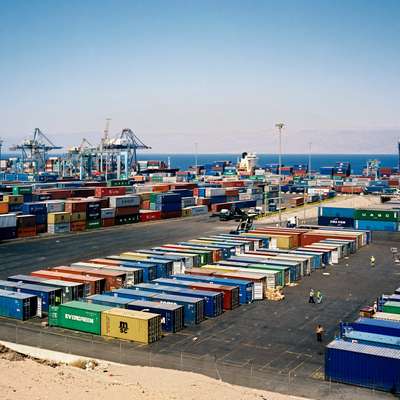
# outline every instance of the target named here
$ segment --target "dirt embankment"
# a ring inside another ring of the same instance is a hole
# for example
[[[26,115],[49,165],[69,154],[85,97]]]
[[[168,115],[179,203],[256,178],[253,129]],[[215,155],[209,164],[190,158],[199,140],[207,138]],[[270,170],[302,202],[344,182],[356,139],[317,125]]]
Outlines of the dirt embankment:
[[[31,358],[0,345],[0,391],[2,400],[70,400],[74,398],[81,400],[109,400],[115,398],[120,398],[132,400],[231,400],[294,400],[299,398],[263,391],[254,390],[217,381],[197,374],[156,368],[129,366],[84,361],[75,363],[74,367]]]

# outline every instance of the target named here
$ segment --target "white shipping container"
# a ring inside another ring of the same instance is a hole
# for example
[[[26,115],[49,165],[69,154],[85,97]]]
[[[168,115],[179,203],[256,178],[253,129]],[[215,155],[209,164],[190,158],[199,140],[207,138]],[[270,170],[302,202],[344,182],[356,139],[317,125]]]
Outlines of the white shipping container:
[[[115,208],[111,208],[111,207],[109,208],[102,208],[101,211],[101,219],[107,219],[114,218],[115,216]]]
[[[196,204],[196,201],[194,197],[183,197],[181,198],[182,202],[182,208],[193,206],[197,205]]]
[[[125,195],[123,196],[111,196],[110,199],[110,206],[114,208],[121,207],[126,207],[139,206],[140,204],[140,197],[137,195]]]
[[[206,188],[206,197],[223,196],[225,195],[226,189],[224,188]]]
[[[17,223],[16,213],[10,213],[8,214],[1,214],[0,217],[0,228],[3,228],[16,227]]]
[[[61,200],[52,200],[48,201],[45,201],[46,207],[47,207],[47,211],[48,213],[63,212],[65,211],[65,201]]]
[[[208,213],[208,207],[205,205],[198,205],[200,206],[186,207],[190,209],[191,209],[192,216],[206,214]]]

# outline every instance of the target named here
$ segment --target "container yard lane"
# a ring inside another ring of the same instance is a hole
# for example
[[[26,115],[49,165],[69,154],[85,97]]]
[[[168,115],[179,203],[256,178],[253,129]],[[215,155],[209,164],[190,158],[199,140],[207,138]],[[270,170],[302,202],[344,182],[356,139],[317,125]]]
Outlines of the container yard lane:
[[[39,321],[32,320],[23,322],[0,319],[0,339],[75,354],[129,364],[177,369],[196,372],[231,383],[316,399],[384,399],[393,397],[384,393],[324,381],[324,345],[337,335],[340,321],[353,321],[362,307],[373,303],[374,299],[384,293],[392,293],[399,285],[400,267],[393,262],[391,247],[398,247],[400,233],[375,233],[372,244],[362,247],[358,252],[323,270],[316,271],[302,279],[296,286],[284,288],[284,301],[257,301],[251,304],[244,304],[216,318],[210,318],[198,325],[193,325],[173,334],[167,334],[159,341],[149,345],[115,340],[59,328],[43,328]],[[85,259],[190,239],[214,232],[228,232],[233,225],[221,223],[204,217],[167,221],[53,238],[11,242],[0,245],[1,259],[1,278],[52,266],[67,264]],[[311,288],[322,292],[324,301],[320,304],[308,304],[308,296]],[[319,323],[325,328],[323,344],[317,342],[314,331]],[[369,259],[372,254],[376,257],[376,268],[371,268]]]
[[[95,257],[101,257],[120,252],[149,247],[171,242],[177,242],[205,234],[228,231],[237,226],[226,222],[222,223],[208,216],[188,217],[184,219],[173,219],[150,222],[143,224],[124,225],[97,230],[91,230],[69,234],[16,240],[0,243],[0,279],[5,279],[11,275],[28,273],[36,269],[63,265]]]

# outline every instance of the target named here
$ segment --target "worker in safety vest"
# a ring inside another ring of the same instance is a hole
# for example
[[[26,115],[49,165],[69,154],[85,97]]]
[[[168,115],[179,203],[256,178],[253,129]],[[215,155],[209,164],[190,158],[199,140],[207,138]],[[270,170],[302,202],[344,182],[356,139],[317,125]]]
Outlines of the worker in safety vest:
[[[370,260],[371,267],[375,267],[375,258],[376,257],[372,256],[371,255]]]

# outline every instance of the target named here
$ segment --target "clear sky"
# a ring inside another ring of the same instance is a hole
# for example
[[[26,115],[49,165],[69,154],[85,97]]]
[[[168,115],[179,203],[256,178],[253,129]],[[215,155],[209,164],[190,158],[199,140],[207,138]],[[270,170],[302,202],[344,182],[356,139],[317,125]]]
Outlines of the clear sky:
[[[373,0],[216,1],[52,0],[1,0],[0,8],[0,136],[5,137],[7,145],[18,142],[38,126],[59,145],[78,145],[83,136],[94,142],[99,140],[107,117],[112,118],[111,130],[113,134],[128,126],[157,152],[193,152],[196,141],[200,152],[239,152],[243,150],[272,153],[278,150],[274,122],[285,121],[284,151],[293,153],[308,152],[307,142],[312,141],[314,152],[394,153],[400,129],[400,0]]]

